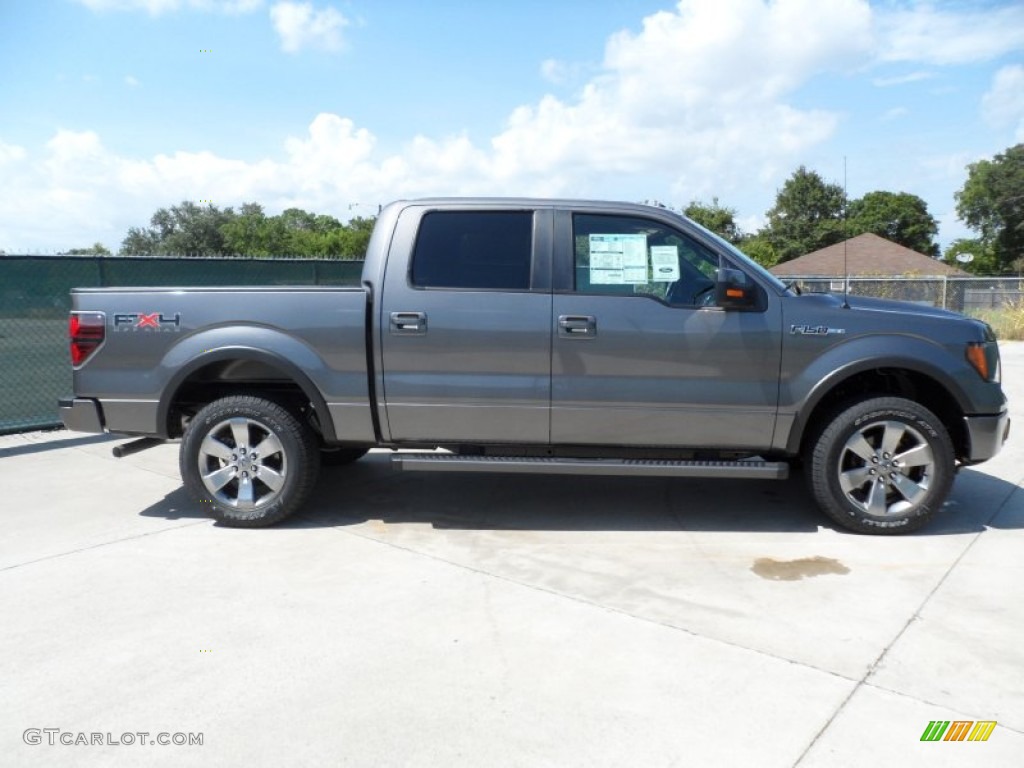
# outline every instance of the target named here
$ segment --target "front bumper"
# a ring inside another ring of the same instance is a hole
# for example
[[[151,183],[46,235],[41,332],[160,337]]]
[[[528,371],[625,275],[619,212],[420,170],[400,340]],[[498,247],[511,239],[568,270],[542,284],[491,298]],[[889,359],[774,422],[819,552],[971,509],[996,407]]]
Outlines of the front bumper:
[[[1000,451],[1008,436],[1010,427],[1010,419],[1008,411],[1004,410],[1000,414],[983,416],[975,415],[964,417],[968,437],[969,449],[968,463],[978,463],[992,458]]]
[[[82,398],[61,398],[58,403],[61,419],[68,430],[80,432],[89,432],[102,433],[104,430],[101,410],[98,403],[94,400]]]

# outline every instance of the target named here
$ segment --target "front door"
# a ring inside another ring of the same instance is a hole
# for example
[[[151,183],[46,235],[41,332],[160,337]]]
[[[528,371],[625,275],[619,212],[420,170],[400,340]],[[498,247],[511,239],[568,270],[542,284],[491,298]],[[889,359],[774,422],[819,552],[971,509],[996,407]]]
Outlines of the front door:
[[[635,216],[560,212],[556,230],[564,241],[555,241],[556,274],[572,274],[571,285],[555,286],[551,321],[553,330],[551,439],[553,444],[582,445],[769,449],[776,415],[781,344],[779,302],[766,295],[759,311],[726,311],[714,306],[714,277],[724,258],[694,237],[662,221]]]

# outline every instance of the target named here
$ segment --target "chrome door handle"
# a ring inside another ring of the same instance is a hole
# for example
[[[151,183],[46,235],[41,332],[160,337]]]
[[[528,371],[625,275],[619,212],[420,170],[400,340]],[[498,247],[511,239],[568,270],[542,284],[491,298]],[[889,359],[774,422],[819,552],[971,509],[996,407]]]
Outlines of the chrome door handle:
[[[427,331],[427,316],[425,312],[390,312],[390,333],[398,335],[424,335]]]
[[[565,338],[591,338],[596,336],[596,318],[593,316],[571,315],[560,315],[558,318],[558,336]]]

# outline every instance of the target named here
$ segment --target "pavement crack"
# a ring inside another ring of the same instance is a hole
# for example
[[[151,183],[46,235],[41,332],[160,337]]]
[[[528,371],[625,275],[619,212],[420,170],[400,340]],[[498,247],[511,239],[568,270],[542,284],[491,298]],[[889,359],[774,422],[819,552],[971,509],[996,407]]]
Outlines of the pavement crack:
[[[617,607],[607,605],[581,597],[487,571],[477,567],[454,561],[432,554],[370,536],[348,528],[332,525],[327,527],[340,534],[353,536],[380,545],[386,546],[410,554],[428,559],[455,568],[475,573],[488,578],[501,581],[525,589],[543,593],[585,606],[677,632],[708,642],[751,653],[777,661],[811,670],[847,682],[857,682],[856,679],[831,670],[726,640],[702,634],[686,628],[653,618],[635,614]]]
[[[977,715],[958,710],[944,703],[939,703],[900,691],[868,681],[864,685],[868,687],[906,699],[909,699],[926,705],[932,707],[960,715],[959,719],[972,719],[977,720],[984,719],[988,719],[987,716],[978,717]],[[1024,731],[1020,728],[1008,725],[1002,721],[998,721],[999,728],[1024,736]]]
[[[149,531],[119,538],[41,557],[31,560],[6,566],[0,568],[0,573],[11,570],[55,559],[136,539],[148,537],[183,528],[210,522],[207,518],[202,520],[192,521],[179,525],[171,526],[154,531]]]
[[[868,682],[875,673],[893,647],[897,644],[914,622],[919,620],[922,612],[949,577],[985,532],[989,530],[993,522],[1002,512],[1011,499],[1021,488],[1022,478],[1009,490],[1004,498],[987,520],[983,529],[975,534],[921,602],[917,608],[892,639],[882,650],[853,688],[811,740],[794,764],[794,768],[802,763],[807,755],[861,687],[867,685],[883,690],[888,690]]]

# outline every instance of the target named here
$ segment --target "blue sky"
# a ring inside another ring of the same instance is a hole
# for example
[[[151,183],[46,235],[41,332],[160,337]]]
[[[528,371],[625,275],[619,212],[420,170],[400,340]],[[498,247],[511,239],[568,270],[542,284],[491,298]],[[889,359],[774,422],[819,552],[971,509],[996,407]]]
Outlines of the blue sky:
[[[851,198],[878,188],[919,194],[941,223],[941,242],[969,234],[955,216],[953,195],[966,178],[964,165],[1024,140],[1024,4],[1017,2],[866,2],[862,0],[563,0],[521,0],[515,3],[226,0],[0,0],[0,248],[8,252],[56,251],[100,241],[115,251],[129,226],[145,225],[154,209],[187,199],[227,206],[255,200],[273,214],[293,205],[347,219],[398,197],[457,194],[578,196],[608,199],[655,199],[676,207],[714,196],[735,209],[745,230],[760,226],[779,186],[801,163],[841,182],[845,155]]]

